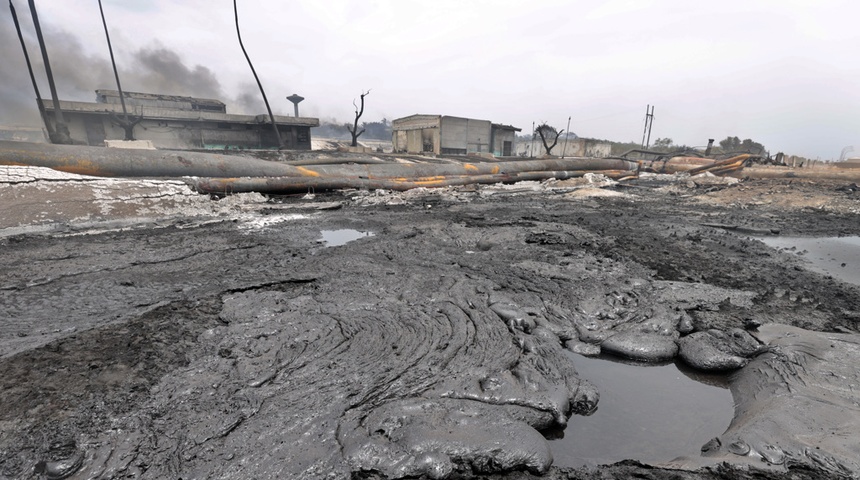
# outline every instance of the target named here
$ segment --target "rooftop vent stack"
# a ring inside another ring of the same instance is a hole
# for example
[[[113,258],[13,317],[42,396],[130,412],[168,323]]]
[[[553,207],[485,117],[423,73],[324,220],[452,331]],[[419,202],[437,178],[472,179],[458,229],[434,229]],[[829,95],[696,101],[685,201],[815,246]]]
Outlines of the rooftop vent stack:
[[[296,94],[292,94],[291,96],[286,97],[287,99],[288,100],[294,104],[294,109],[295,117],[299,117],[299,113],[298,104],[306,98],[300,96]]]

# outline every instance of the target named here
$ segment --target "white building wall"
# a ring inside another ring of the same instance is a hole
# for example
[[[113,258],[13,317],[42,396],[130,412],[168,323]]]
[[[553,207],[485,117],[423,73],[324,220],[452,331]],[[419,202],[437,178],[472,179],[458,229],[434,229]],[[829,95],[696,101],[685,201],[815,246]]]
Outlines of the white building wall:
[[[441,154],[450,153],[455,154],[485,152],[490,152],[491,121],[471,119],[458,117],[443,116],[441,123]]]

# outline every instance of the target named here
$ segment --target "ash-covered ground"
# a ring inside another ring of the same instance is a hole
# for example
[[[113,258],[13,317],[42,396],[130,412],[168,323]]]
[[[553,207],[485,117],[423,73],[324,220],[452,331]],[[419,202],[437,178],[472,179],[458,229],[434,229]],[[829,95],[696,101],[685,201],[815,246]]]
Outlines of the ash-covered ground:
[[[252,194],[216,199],[194,194],[180,182],[109,180],[51,174],[45,170],[5,167],[0,185],[0,270],[0,478],[702,478],[850,478],[860,475],[860,374],[855,370],[860,357],[860,288],[808,269],[800,252],[774,250],[753,237],[766,235],[827,236],[856,235],[860,226],[860,192],[843,183],[781,180],[730,182],[723,179],[653,176],[620,186],[599,179],[413,191],[402,193],[350,191],[276,199]],[[542,431],[564,428],[571,415],[586,415],[601,404],[593,379],[581,378],[566,349],[589,355],[609,354],[641,361],[682,360],[699,370],[727,372],[735,407],[734,419],[696,454],[659,465],[633,461],[580,469],[556,468]],[[323,232],[357,231],[359,238],[337,246],[322,241]]]

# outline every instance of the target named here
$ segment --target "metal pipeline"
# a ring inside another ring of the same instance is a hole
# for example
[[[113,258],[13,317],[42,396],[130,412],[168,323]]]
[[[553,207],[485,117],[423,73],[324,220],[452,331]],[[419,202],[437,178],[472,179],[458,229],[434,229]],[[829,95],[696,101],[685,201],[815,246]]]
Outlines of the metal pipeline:
[[[416,188],[434,188],[475,184],[512,183],[529,180],[533,181],[546,180],[551,178],[562,179],[581,177],[588,173],[601,174],[611,178],[622,178],[636,175],[636,171],[608,170],[602,171],[586,170],[588,171],[548,171],[501,174],[488,174],[439,176],[412,178],[379,178],[375,179],[347,177],[279,177],[261,178],[257,177],[233,178],[192,178],[185,181],[199,193],[226,194],[253,192],[276,194],[305,193],[311,191],[320,191],[340,189],[381,189],[397,191],[404,191]]]
[[[689,175],[694,175],[706,171],[718,169],[720,167],[738,164],[741,165],[749,159],[757,156],[749,154],[742,154],[731,158],[715,162],[711,165],[694,168],[688,171]]]
[[[542,171],[586,171],[615,170],[634,171],[638,169],[638,163],[623,160],[582,158],[554,159],[484,163],[440,164],[403,164],[395,163],[360,165],[319,165],[297,166],[243,157],[197,152],[111,149],[96,147],[49,145],[20,142],[0,141],[0,164],[40,166],[77,174],[111,177],[177,177],[188,176],[211,177],[324,177],[381,179],[394,178],[416,178],[440,176],[509,174]]]
[[[738,177],[758,179],[793,178],[800,179],[860,182],[860,169],[846,169],[842,170],[834,168],[816,168],[808,169],[804,168],[778,167],[747,167],[741,172],[731,174],[731,176]]]
[[[674,157],[668,160],[648,162],[643,162],[643,167],[654,172],[671,174],[681,172],[686,172],[692,175],[706,171],[714,172],[714,170],[724,166],[731,165],[738,163],[742,164],[756,155],[746,154],[742,154],[723,160],[716,161],[716,160],[697,157]]]
[[[117,149],[97,147],[50,145],[22,142],[0,141],[0,165],[34,166],[45,167],[70,173],[107,177],[166,177],[171,178],[187,176],[231,177],[236,176],[274,176],[301,175],[298,167],[263,160],[199,152]]]
[[[349,164],[353,163],[358,164],[379,164],[388,163],[383,160],[376,158],[318,158],[314,159],[307,159],[286,161],[285,164],[296,166],[321,165],[328,165]]]
[[[591,158],[568,158],[480,163],[440,164],[417,163],[409,164],[353,165],[327,165],[303,167],[309,176],[320,176],[379,179],[392,178],[415,178],[439,176],[480,175],[512,174],[525,172],[558,171],[638,170],[638,163],[624,160]]]

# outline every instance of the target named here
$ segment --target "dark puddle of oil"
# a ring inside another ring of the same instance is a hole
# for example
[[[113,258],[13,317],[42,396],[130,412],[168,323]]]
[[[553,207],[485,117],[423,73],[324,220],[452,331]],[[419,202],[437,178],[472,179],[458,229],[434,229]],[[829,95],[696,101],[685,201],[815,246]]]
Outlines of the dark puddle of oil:
[[[849,283],[860,285],[860,235],[850,237],[755,237],[769,246],[801,255],[810,265],[810,270],[825,274]]]
[[[614,358],[590,358],[568,352],[581,378],[588,380],[598,388],[600,397],[597,410],[590,416],[572,416],[565,431],[547,432],[556,466],[569,467],[593,466],[631,459],[649,462],[666,462],[681,456],[699,456],[702,445],[727,430],[733,416],[733,399],[729,390],[726,376],[696,372],[682,364],[673,363],[658,365],[625,362]]]
[[[317,241],[324,243],[326,247],[330,247],[339,246],[358,239],[369,236],[373,236],[373,232],[363,232],[352,229],[340,229],[338,230],[321,230],[321,236],[322,238]]]

